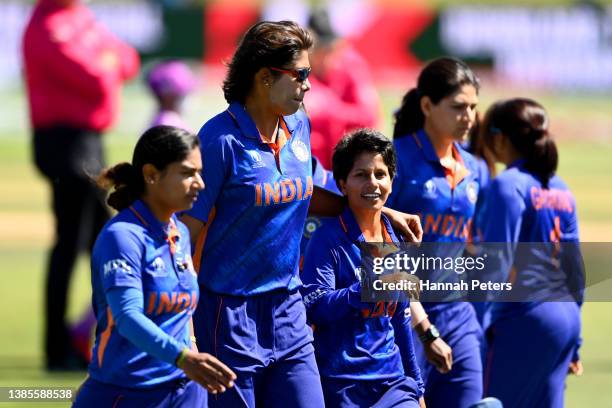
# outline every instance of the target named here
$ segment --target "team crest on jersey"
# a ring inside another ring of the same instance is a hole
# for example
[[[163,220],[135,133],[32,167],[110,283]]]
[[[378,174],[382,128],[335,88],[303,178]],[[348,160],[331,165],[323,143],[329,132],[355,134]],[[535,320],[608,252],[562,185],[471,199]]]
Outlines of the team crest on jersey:
[[[433,179],[429,179],[424,183],[423,188],[423,192],[425,197],[429,197],[432,198],[436,197],[436,194],[437,188]]]
[[[296,140],[291,143],[291,148],[296,158],[302,162],[306,162],[309,160],[309,156],[308,149],[305,143],[299,140]]]
[[[478,184],[474,181],[467,183],[466,189],[466,193],[468,200],[472,203],[476,203],[478,196]]]
[[[321,221],[317,218],[308,218],[305,223],[304,236],[305,238],[310,239],[312,235],[321,225]]]
[[[362,277],[362,270],[361,266],[359,266],[354,269],[355,277],[359,280],[361,281]]]
[[[255,150],[248,150],[246,151],[252,162],[251,164],[252,168],[258,168],[265,167],[265,165],[259,152]]]

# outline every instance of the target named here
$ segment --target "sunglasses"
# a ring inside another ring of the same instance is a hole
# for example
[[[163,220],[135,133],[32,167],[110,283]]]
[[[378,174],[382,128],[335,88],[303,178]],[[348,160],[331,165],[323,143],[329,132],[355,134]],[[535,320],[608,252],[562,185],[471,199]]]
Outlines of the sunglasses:
[[[282,69],[274,67],[270,67],[271,70],[287,74],[291,76],[297,80],[297,82],[304,82],[308,77],[311,71],[311,68],[303,68],[290,70]]]

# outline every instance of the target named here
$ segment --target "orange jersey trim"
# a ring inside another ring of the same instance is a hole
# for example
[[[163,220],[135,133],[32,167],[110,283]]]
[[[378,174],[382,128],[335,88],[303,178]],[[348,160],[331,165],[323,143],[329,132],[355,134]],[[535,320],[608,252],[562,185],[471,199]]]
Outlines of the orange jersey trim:
[[[441,163],[444,169],[446,176],[448,182],[452,190],[464,179],[470,174],[470,172],[465,165],[464,161],[459,152],[453,144],[452,149],[452,155],[456,162],[456,164],[453,168],[445,166]]]
[[[101,334],[100,338],[100,342],[97,355],[98,361],[98,366],[102,367],[105,350],[108,345],[111,333],[114,327],[114,321],[110,307],[111,306],[107,306],[107,318],[108,322],[105,330]]]

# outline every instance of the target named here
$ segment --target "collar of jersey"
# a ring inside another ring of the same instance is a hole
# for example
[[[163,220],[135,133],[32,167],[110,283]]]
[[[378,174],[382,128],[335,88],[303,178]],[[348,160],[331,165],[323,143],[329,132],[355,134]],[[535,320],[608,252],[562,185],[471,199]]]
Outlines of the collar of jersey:
[[[148,229],[152,234],[158,238],[165,239],[168,237],[168,232],[171,227],[171,223],[163,223],[156,219],[153,214],[142,200],[136,200],[130,207],[132,214],[136,216],[140,223]],[[171,222],[172,223],[176,224],[175,215],[173,215]],[[179,235],[178,239],[180,239]]]
[[[255,123],[246,111],[243,105],[237,102],[234,102],[229,105],[228,110],[229,114],[235,119],[239,128],[243,135],[250,138],[261,140],[260,135]],[[293,133],[298,121],[295,114],[294,115],[282,116],[290,133]]]
[[[344,231],[352,242],[357,242],[361,243],[365,242],[364,236],[349,206],[346,205],[341,215],[339,216],[341,225]],[[388,233],[394,243],[399,241],[395,235],[390,222],[386,216],[382,213],[382,220]]]

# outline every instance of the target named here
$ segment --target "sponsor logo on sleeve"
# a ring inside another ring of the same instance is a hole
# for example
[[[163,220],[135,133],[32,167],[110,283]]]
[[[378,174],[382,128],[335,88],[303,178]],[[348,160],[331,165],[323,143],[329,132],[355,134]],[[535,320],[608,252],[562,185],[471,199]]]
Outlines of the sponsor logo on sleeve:
[[[114,259],[107,262],[103,265],[103,274],[105,277],[110,274],[114,274],[118,272],[122,272],[129,275],[133,274],[132,270],[128,263],[123,259]]]

